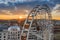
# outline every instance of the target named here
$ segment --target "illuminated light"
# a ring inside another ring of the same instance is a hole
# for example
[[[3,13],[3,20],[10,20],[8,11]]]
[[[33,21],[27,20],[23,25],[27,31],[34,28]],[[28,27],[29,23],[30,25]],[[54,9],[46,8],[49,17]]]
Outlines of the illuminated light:
[[[21,16],[18,18],[22,19],[24,17]]]

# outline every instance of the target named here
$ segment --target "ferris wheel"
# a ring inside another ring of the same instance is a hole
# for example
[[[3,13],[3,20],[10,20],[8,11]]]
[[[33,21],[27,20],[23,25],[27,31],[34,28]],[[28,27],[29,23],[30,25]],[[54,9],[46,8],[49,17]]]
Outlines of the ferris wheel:
[[[30,13],[28,15],[26,19],[21,32],[21,34],[20,38],[21,36],[20,40],[53,40],[53,33],[52,28],[53,30],[53,25],[51,21],[52,17],[51,15],[51,11],[49,7],[47,7],[49,6],[45,4],[43,5],[38,5],[32,9]]]

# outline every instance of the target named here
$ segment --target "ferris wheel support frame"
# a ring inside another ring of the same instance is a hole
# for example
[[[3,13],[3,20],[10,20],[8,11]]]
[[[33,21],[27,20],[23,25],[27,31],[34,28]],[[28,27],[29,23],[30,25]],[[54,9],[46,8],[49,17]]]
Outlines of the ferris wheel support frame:
[[[46,5],[43,6],[45,7],[41,6],[41,8],[39,4],[38,6],[37,6],[34,8],[33,9],[31,12],[32,13],[29,13],[23,26],[22,30],[21,35],[25,32],[24,31],[27,31],[26,37],[27,35],[26,40],[28,40],[29,36],[29,34],[32,24],[34,20],[34,16],[36,16],[39,11],[40,13],[40,10],[44,9],[44,11],[45,9],[48,14],[49,19],[49,23],[52,24],[51,21],[52,17],[50,12],[51,12],[49,7]],[[52,30],[52,26],[54,25],[50,25],[50,28],[49,26],[47,27],[46,28],[44,32],[43,31],[43,35],[44,37],[42,37],[35,34],[37,36],[44,40],[51,40],[52,35],[51,37],[52,33],[53,35]],[[26,30],[25,29],[25,25],[28,24],[30,25],[27,27],[30,27]],[[46,38],[45,37],[47,34],[48,33],[48,39]],[[29,19],[30,16],[33,18],[30,20]],[[30,22],[28,23],[29,20]],[[45,32],[46,34],[44,34]],[[20,37],[20,39],[21,39],[21,38]]]

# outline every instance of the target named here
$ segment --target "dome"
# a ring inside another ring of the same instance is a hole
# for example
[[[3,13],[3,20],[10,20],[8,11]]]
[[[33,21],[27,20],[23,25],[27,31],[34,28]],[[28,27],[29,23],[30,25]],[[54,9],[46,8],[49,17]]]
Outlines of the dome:
[[[12,26],[8,28],[8,31],[11,31],[11,29],[17,29],[15,30],[20,31],[20,27],[18,26]]]

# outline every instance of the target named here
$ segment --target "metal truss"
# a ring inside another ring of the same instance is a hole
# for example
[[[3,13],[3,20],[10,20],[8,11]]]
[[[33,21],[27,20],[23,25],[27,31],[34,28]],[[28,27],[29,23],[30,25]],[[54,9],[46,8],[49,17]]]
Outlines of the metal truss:
[[[51,11],[48,5],[44,4],[45,5],[38,5],[32,9],[30,13],[29,13],[27,18],[26,19],[21,32],[21,35],[20,38],[21,36],[20,40],[53,40],[53,25],[51,19],[52,19],[51,12]],[[33,26],[32,27],[32,25],[33,25]]]

